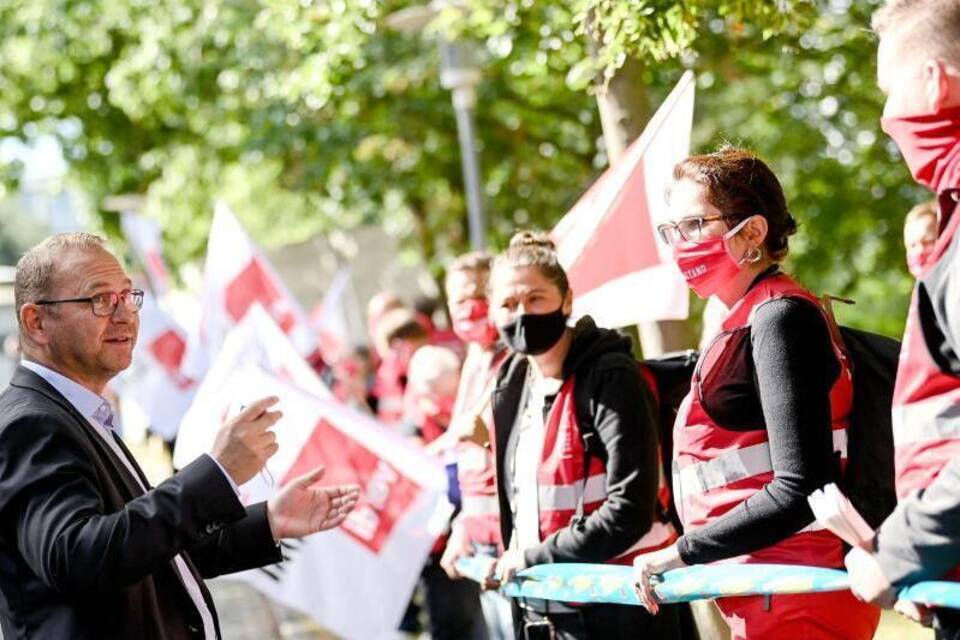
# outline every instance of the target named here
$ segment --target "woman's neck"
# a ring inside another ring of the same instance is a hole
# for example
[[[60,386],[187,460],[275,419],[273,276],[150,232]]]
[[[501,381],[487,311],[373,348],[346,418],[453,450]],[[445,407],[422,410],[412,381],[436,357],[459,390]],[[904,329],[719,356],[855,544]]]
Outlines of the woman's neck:
[[[764,260],[755,265],[745,265],[734,279],[715,294],[728,309],[744,296],[758,276],[759,276],[775,264],[772,260]]]
[[[546,352],[529,358],[534,368],[545,378],[553,378],[558,379],[562,378],[563,364],[572,344],[573,333],[571,329],[567,328],[557,343]]]

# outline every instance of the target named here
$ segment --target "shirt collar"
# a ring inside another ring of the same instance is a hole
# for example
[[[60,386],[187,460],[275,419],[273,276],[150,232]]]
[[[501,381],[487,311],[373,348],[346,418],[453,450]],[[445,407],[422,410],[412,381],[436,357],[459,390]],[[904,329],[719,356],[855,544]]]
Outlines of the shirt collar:
[[[99,426],[104,426],[105,413],[104,404],[109,410],[109,404],[103,397],[84,387],[75,381],[45,366],[23,358],[21,365],[35,373],[56,389],[78,412],[89,420],[94,420]]]

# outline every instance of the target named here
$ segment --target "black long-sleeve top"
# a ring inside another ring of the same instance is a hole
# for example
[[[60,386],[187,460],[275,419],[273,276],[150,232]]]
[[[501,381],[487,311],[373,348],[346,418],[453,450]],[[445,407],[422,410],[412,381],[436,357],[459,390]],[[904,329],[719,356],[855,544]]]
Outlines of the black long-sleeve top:
[[[708,525],[684,535],[678,540],[678,552],[687,564],[707,563],[756,551],[781,541],[813,522],[814,518],[807,502],[807,495],[825,484],[836,480],[838,465],[832,442],[830,392],[839,375],[840,367],[833,350],[826,321],[815,306],[804,300],[783,297],[758,306],[746,341],[737,357],[739,373],[720,382],[712,404],[705,396],[705,408],[722,427],[735,430],[767,428],[774,477],[763,489]],[[777,273],[773,270],[760,276],[757,281]]]

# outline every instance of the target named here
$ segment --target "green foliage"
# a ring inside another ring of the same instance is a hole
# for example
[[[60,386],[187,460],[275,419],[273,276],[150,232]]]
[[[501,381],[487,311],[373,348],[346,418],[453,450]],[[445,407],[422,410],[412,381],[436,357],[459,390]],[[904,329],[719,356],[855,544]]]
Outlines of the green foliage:
[[[774,1],[736,0],[580,0],[566,3],[538,3],[531,0],[481,0],[470,3],[470,11],[465,20],[457,2],[447,9],[446,16],[436,23],[436,28],[454,37],[467,34],[495,37],[532,18],[551,29],[567,29],[571,23],[576,25],[576,33],[591,43],[591,56],[579,59],[572,72],[571,83],[579,87],[587,85],[583,80],[601,74],[608,81],[629,57],[656,63],[672,60],[687,54],[704,33],[723,27],[734,38],[760,37],[764,40],[779,34],[798,34],[810,26],[824,2],[817,0],[778,0]]]
[[[914,185],[894,146],[878,126],[884,98],[875,85],[875,38],[868,28],[870,14],[877,2],[836,5],[820,13],[805,32],[761,40],[717,37],[703,38],[697,43],[695,66],[699,75],[696,146],[709,151],[725,140],[746,145],[768,160],[782,182],[792,211],[800,223],[799,233],[791,240],[791,254],[786,267],[817,291],[856,299],[856,307],[839,307],[840,320],[899,337],[902,329],[911,283],[905,267],[902,243],[902,220],[908,208],[931,195]]]
[[[449,92],[440,87],[436,42],[388,29],[385,16],[416,3],[405,0],[123,0],[0,2],[0,134],[31,140],[45,133],[59,137],[74,176],[97,203],[107,194],[134,192],[147,195],[147,214],[163,222],[169,259],[176,265],[202,256],[214,198],[223,198],[233,206],[258,241],[268,245],[301,240],[317,232],[377,222],[435,270],[466,245],[465,208],[455,123]],[[854,324],[896,334],[901,326],[909,282],[904,271],[899,228],[903,213],[920,196],[877,125],[882,100],[874,87],[874,44],[866,28],[873,2],[793,0],[579,0],[564,3],[529,0],[472,0],[469,15],[449,9],[430,25],[428,33],[471,38],[477,43],[482,80],[478,88],[477,120],[489,231],[497,247],[519,226],[551,227],[606,164],[596,106],[589,89],[633,55],[647,62],[646,82],[655,105],[687,65],[700,77],[694,146],[704,151],[727,139],[753,148],[769,161],[781,177],[802,230],[794,240],[788,267],[814,289],[856,297],[860,305],[845,313]],[[2,176],[16,182],[17,167],[3,167]]]

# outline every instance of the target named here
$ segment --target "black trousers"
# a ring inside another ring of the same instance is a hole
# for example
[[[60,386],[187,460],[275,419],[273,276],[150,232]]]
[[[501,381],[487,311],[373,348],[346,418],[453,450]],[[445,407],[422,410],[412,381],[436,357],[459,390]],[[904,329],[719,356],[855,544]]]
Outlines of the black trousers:
[[[516,640],[638,640],[642,639],[683,640],[696,637],[687,634],[694,633],[688,605],[661,605],[659,615],[653,616],[640,606],[605,604],[583,606],[575,613],[543,614],[521,608],[515,600],[513,607]],[[552,630],[546,624],[548,620]]]
[[[934,611],[935,621],[935,636],[936,640],[960,640],[960,611],[953,609],[937,609]]]
[[[439,565],[439,556],[432,556],[425,567],[421,577],[424,588],[429,624],[430,635],[433,640],[474,640],[478,638],[486,638],[486,629],[479,597],[480,593],[479,584],[469,579],[451,579]]]

